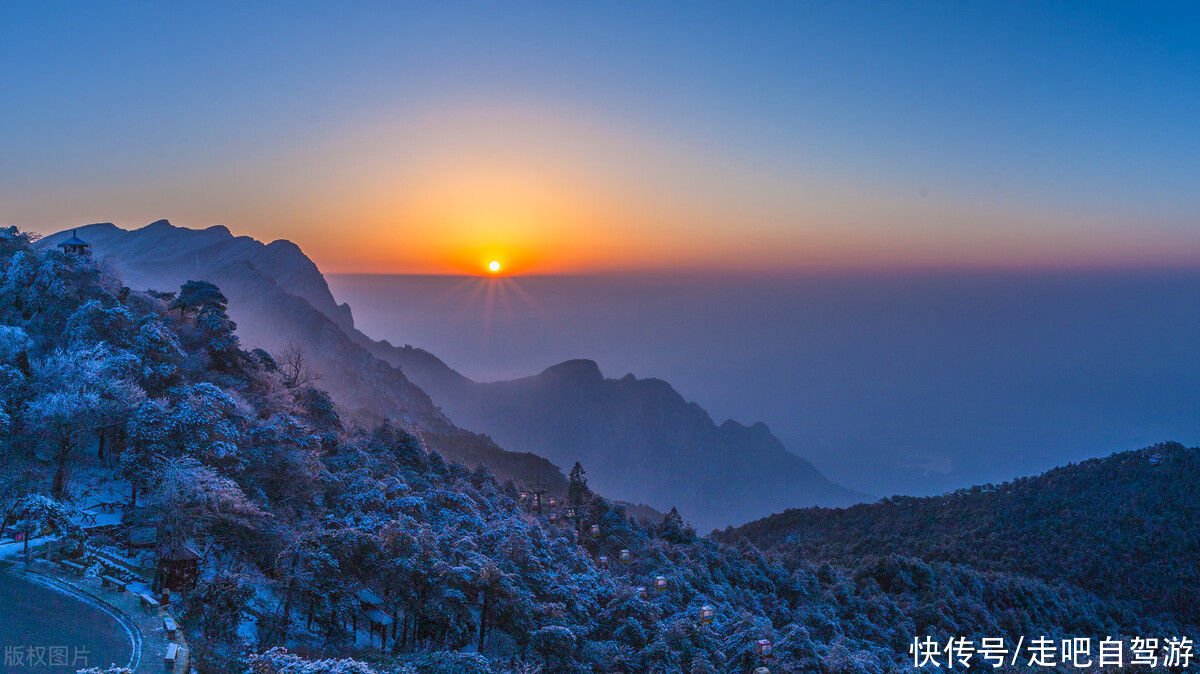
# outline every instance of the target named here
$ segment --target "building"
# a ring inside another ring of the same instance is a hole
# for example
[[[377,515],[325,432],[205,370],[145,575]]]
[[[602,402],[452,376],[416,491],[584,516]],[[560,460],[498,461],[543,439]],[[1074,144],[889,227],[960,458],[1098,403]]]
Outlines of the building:
[[[68,239],[56,245],[62,249],[64,253],[84,255],[89,255],[91,247],[88,243],[78,238],[76,234],[76,230],[72,230],[72,236]]]
[[[176,542],[157,548],[157,565],[155,581],[153,586],[155,590],[169,590],[182,591],[194,587],[198,578],[200,555],[195,549],[188,545]]]

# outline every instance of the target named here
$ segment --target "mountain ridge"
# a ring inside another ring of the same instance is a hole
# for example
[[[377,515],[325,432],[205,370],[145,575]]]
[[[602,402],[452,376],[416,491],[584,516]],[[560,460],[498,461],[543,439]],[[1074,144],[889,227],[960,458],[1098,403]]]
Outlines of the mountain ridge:
[[[464,431],[439,411],[427,394],[411,382],[400,369],[373,356],[354,341],[327,311],[347,321],[352,320],[348,306],[335,303],[317,267],[293,244],[265,244],[247,236],[235,236],[221,225],[199,230],[173,226],[163,219],[138,229],[126,230],[109,223],[86,225],[42,238],[37,245],[48,248],[76,232],[93,246],[95,257],[112,262],[130,287],[174,291],[187,280],[198,279],[214,282],[230,300],[229,311],[245,344],[278,354],[293,344],[301,346],[311,367],[322,374],[320,383],[355,419],[370,425],[388,417],[418,432],[418,436],[470,467],[485,463],[499,476],[521,482],[543,481],[551,490],[565,490],[565,477],[555,465],[531,453],[506,451],[484,435]],[[315,306],[302,295],[313,297],[321,306]],[[296,286],[309,285],[308,293]]]
[[[729,543],[743,538],[794,562],[820,560],[839,562],[868,555],[913,557],[928,562],[965,564],[983,571],[1020,574],[1052,582],[1066,582],[1102,596],[1141,602],[1155,611],[1165,611],[1200,625],[1200,610],[1190,598],[1200,579],[1200,568],[1193,562],[1200,554],[1200,531],[1193,525],[1200,517],[1200,448],[1170,442],[1064,465],[1039,474],[998,484],[979,485],[936,496],[898,496],[840,509],[818,508],[792,509],[721,532],[716,537]]]
[[[866,498],[827,480],[811,464],[787,450],[762,422],[746,426],[729,419],[718,426],[700,405],[684,399],[668,382],[654,378],[605,378],[596,362],[582,358],[551,365],[537,374],[509,381],[475,383],[426,350],[371,338],[355,327],[350,306],[337,303],[317,265],[295,244],[282,238],[265,244],[247,236],[236,236],[222,225],[190,230],[160,219],[140,229],[124,230],[108,222],[76,228],[100,256],[113,257],[129,283],[170,289],[202,271],[230,295],[230,312],[246,342],[276,352],[293,339],[318,346],[309,350],[327,377],[321,384],[338,400],[381,417],[398,405],[422,417],[412,422],[441,428],[448,424],[466,429],[499,447],[517,448],[563,469],[580,460],[596,487],[612,497],[665,510],[677,505],[688,519],[705,529],[745,521],[788,507],[817,504],[840,505]],[[363,372],[383,380],[361,390]],[[46,237],[44,246],[70,235],[69,231]],[[390,373],[372,358],[396,370]],[[526,404],[513,405],[514,394]],[[399,401],[389,393],[402,391]]]
[[[13,522],[32,521],[56,537],[59,554],[90,567],[100,557],[123,558],[149,570],[175,544],[199,551],[195,581],[173,586],[192,664],[202,671],[475,672],[747,672],[767,662],[772,672],[911,672],[908,647],[956,636],[966,657],[983,637],[1019,644],[1035,634],[1053,647],[1059,640],[1144,635],[1193,638],[1198,631],[1172,615],[1155,615],[1133,601],[1108,598],[1061,582],[868,551],[833,563],[699,536],[673,513],[653,524],[574,480],[582,517],[556,517],[511,485],[425,450],[420,439],[394,424],[347,425],[320,389],[297,379],[266,354],[242,348],[224,296],[198,283],[178,295],[132,290],[107,265],[77,253],[35,249],[21,232],[0,230],[0,359],[4,504]],[[1168,450],[1138,458],[1132,471],[1178,488],[1170,505],[1194,507],[1196,471]],[[131,494],[120,528],[102,534],[79,526],[75,507],[120,492]],[[367,603],[399,629],[367,647],[355,622]],[[1116,532],[1158,543],[1171,530],[1126,518]],[[1078,546],[1081,570],[1122,550],[1104,542]],[[156,531],[157,551],[130,552],[126,538],[136,530]],[[556,371],[597,383],[593,365],[575,361]],[[236,617],[246,614],[278,617],[243,632]],[[960,669],[993,669],[977,652]],[[1174,593],[1187,608],[1195,582]],[[255,267],[242,260],[227,266],[244,273]],[[1069,481],[1050,491],[1070,497]],[[1194,534],[1194,516],[1181,521]]]
[[[475,383],[432,354],[414,346],[396,347],[381,340],[367,347],[377,356],[398,366],[434,398],[452,419],[468,428],[489,434],[504,446],[524,447],[562,466],[578,461],[588,468],[590,478],[601,491],[616,498],[644,501],[655,507],[677,506],[702,529],[718,527],[789,507],[818,504],[845,505],[870,498],[827,480],[807,461],[788,451],[761,420],[747,426],[729,418],[718,425],[701,405],[685,399],[666,380],[629,375],[606,379],[595,361],[581,357],[552,365],[534,375],[508,380]],[[626,478],[630,472],[646,471],[655,476],[653,483],[632,491]],[[708,470],[698,474],[697,466]]]

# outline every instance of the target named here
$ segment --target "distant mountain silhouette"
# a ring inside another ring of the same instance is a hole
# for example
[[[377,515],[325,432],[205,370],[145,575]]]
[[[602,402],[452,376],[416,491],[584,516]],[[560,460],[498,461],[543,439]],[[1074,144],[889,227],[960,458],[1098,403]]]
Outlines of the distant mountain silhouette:
[[[605,378],[594,361],[574,360],[555,365],[536,375],[509,381],[478,383],[464,377],[424,350],[378,343],[372,349],[376,355],[400,367],[438,402],[447,414],[466,427],[489,434],[504,446],[528,449],[564,467],[579,461],[587,468],[591,485],[602,493],[621,499],[645,502],[662,509],[676,504],[685,517],[703,529],[745,521],[783,508],[817,504],[844,505],[866,498],[827,480],[809,462],[789,452],[762,422],[746,426],[731,420],[717,425],[700,405],[685,400],[669,383],[658,379],[640,379],[631,374],[618,379]]]
[[[563,468],[579,460],[587,469],[591,487],[607,496],[664,510],[675,506],[701,530],[743,522],[790,507],[849,504],[866,498],[827,480],[810,463],[787,450],[762,422],[747,427],[732,420],[717,425],[701,406],[687,401],[662,379],[606,379],[592,360],[567,361],[528,378],[484,384],[466,378],[427,350],[372,339],[355,329],[350,306],[337,304],[317,266],[293,243],[280,239],[267,245],[219,226],[198,230],[176,227],[162,220],[131,232],[106,223],[76,229],[100,256],[109,256],[132,286],[171,290],[193,277],[214,281],[229,295],[231,312],[244,342],[276,353],[290,343],[302,345],[324,377],[320,383],[342,404],[365,415],[396,417],[399,409],[403,421],[454,437],[459,460],[490,463],[499,473],[532,475],[552,469],[528,455],[505,452],[495,445],[538,455]],[[48,246],[71,234],[66,231],[45,239]],[[485,436],[463,435],[455,424]],[[560,484],[561,474],[554,470],[553,484]]]
[[[487,437],[458,428],[436,408],[429,396],[395,367],[372,355],[356,340],[349,306],[336,304],[317,266],[293,243],[280,239],[266,245],[248,236],[235,236],[223,225],[200,230],[177,227],[162,219],[139,229],[125,230],[107,222],[75,228],[77,235],[92,246],[94,256],[112,263],[131,287],[175,292],[187,280],[206,280],[217,284],[230,301],[229,310],[244,346],[262,348],[277,355],[290,345],[301,347],[313,369],[322,374],[318,384],[359,421],[371,422],[390,418],[417,432],[427,443],[466,465],[488,464],[499,476],[526,482],[542,479],[553,489],[563,489],[566,480],[554,464],[532,454],[505,451]],[[72,235],[70,230],[43,238],[38,245],[53,246]]]

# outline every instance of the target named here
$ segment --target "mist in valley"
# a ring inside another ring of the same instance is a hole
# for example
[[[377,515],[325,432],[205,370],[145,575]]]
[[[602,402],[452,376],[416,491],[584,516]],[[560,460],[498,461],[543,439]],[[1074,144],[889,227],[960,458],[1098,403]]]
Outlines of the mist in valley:
[[[702,405],[716,420],[764,421],[792,452],[809,460],[835,482],[873,495],[924,494],[1036,473],[1054,466],[1171,439],[1195,443],[1200,425],[1200,272],[1170,271],[973,272],[797,275],[792,276],[666,275],[495,277],[328,275],[333,294],[352,307],[357,326],[373,337],[428,349],[477,382],[518,378],[575,357],[596,360],[606,377],[661,377],[685,397]]]

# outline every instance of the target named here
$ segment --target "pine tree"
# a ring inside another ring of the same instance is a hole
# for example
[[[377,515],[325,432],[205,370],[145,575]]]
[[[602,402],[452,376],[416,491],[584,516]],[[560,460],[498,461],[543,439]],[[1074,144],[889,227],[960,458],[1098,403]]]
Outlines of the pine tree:
[[[215,285],[206,281],[197,281],[189,280],[182,286],[177,298],[170,304],[170,308],[179,310],[181,315],[194,310],[199,311],[209,310],[223,313],[227,311],[228,300]]]
[[[584,470],[580,463],[576,462],[569,474],[568,495],[568,501],[570,505],[578,507],[583,505],[588,492],[587,481]]]

